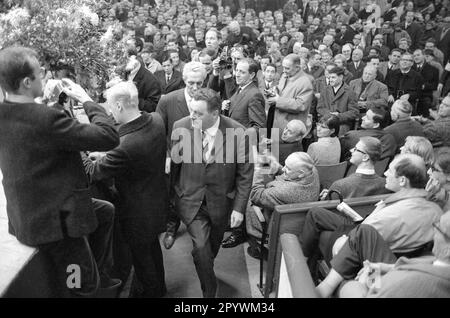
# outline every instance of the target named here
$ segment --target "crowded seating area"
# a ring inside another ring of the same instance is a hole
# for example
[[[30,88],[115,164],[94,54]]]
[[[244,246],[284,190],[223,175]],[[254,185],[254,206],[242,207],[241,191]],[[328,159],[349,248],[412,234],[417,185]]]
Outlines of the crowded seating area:
[[[391,0],[183,0],[41,1],[15,0],[0,3],[0,226],[0,251],[9,255],[0,264],[0,295],[6,297],[112,297],[149,298],[174,297],[172,275],[185,269],[200,298],[230,297],[216,273],[227,276],[237,271],[254,292],[240,292],[238,297],[403,298],[450,298],[450,65],[450,0]],[[46,282],[27,288],[28,275],[40,276]],[[187,293],[175,297],[194,297]]]

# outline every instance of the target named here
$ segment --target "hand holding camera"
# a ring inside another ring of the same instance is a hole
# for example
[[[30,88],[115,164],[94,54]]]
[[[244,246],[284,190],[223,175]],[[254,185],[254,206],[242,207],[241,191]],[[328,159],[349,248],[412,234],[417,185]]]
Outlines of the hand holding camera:
[[[62,79],[63,91],[71,98],[83,104],[84,103],[90,101],[92,102],[92,100],[88,95],[84,89],[78,84],[75,83],[69,79],[64,78],[66,79]]]

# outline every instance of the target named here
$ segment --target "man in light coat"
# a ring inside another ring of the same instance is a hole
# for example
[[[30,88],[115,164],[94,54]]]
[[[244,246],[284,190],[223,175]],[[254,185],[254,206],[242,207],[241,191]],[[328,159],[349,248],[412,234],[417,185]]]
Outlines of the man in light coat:
[[[294,119],[299,119],[304,123],[308,132],[311,128],[310,109],[313,97],[313,85],[306,73],[301,68],[301,58],[295,54],[288,54],[283,61],[283,73],[278,86],[278,91],[274,97],[268,98],[268,102],[275,105],[273,128],[284,129],[288,122]]]

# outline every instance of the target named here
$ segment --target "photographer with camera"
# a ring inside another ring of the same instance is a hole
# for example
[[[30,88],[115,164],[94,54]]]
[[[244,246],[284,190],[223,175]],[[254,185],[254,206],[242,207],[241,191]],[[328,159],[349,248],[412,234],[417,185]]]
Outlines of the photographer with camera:
[[[120,138],[114,127],[114,123],[100,105],[93,103],[91,99],[80,86],[66,81],[63,91],[70,97],[81,103],[89,118],[91,124],[82,124],[60,111],[34,102],[35,98],[42,96],[42,80],[45,74],[40,66],[36,52],[28,48],[20,47],[10,47],[0,51],[0,84],[8,94],[5,101],[0,104],[0,164],[7,203],[7,210],[9,221],[9,231],[23,244],[38,247],[40,252],[54,264],[55,276],[60,296],[93,295],[97,289],[98,282],[89,281],[95,263],[99,273],[100,287],[120,286],[120,281],[110,279],[107,273],[112,263],[111,250],[114,207],[108,202],[93,200],[91,190],[82,163],[80,151],[107,151],[117,146]],[[81,288],[71,289],[66,283],[69,275],[67,269],[70,264],[79,264],[81,272]]]

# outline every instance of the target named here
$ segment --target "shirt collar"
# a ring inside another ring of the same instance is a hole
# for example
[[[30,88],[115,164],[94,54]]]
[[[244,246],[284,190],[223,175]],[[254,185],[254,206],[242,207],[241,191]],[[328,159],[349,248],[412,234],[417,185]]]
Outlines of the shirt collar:
[[[219,115],[216,121],[213,126],[205,130],[205,132],[208,136],[213,137],[215,137],[219,128],[220,121],[220,117]]]
[[[375,170],[374,169],[358,168],[357,168],[355,173],[357,173],[365,175],[373,175],[375,174]]]
[[[133,80],[134,82],[134,79],[139,71],[141,67],[140,63],[139,62],[139,67],[135,69],[134,69],[130,72],[128,80],[132,82]]]
[[[242,91],[252,83],[252,81],[251,81],[245,85],[240,87],[241,91]]]

